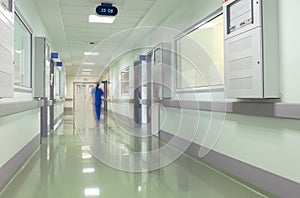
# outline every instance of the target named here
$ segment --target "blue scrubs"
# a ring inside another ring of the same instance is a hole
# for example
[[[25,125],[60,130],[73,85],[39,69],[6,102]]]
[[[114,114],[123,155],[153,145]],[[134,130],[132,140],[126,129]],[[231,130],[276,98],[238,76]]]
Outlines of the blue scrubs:
[[[100,120],[101,108],[102,100],[101,96],[104,94],[103,90],[98,88],[95,88],[94,91],[94,98],[95,106],[96,118],[99,123]]]

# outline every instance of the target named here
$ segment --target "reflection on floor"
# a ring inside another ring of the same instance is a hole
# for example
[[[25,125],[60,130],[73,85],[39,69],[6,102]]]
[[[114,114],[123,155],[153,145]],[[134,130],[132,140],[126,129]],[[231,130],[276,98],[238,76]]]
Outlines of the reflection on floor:
[[[121,197],[136,198],[157,198],[161,197],[168,198],[196,197],[213,198],[223,197],[238,198],[267,197],[242,184],[187,156],[183,155],[177,151],[161,143],[154,137],[134,137],[126,127],[111,118],[102,116],[102,120],[99,127],[95,124],[94,120],[79,113],[74,118],[76,127],[73,126],[73,116],[66,116],[63,123],[56,131],[43,141],[40,147],[1,193],[0,197],[40,198],[44,197],[63,198],[90,197],[117,198]],[[158,149],[166,146],[166,152]],[[167,158],[170,153],[171,157]]]

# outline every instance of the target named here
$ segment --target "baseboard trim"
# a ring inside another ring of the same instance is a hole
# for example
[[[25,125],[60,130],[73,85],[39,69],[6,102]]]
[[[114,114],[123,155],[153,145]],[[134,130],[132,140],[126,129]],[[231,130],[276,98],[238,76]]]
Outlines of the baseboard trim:
[[[274,195],[281,197],[298,198],[300,194],[300,183],[298,183],[283,177],[267,171],[246,163],[230,157],[212,150],[203,158],[200,159],[208,164],[232,175],[253,185]],[[182,138],[173,135],[165,131],[160,131],[160,140],[171,143],[170,140],[176,143],[176,145],[171,145],[178,149],[182,149],[182,145],[187,145],[188,141]],[[185,150],[185,153],[196,158],[199,158],[198,154],[201,146],[197,144],[193,143]]]
[[[2,190],[9,181],[15,174],[19,169],[26,161],[36,149],[40,144],[40,135],[38,135],[35,137],[25,146],[15,155],[6,163],[1,167],[0,168],[0,190]]]

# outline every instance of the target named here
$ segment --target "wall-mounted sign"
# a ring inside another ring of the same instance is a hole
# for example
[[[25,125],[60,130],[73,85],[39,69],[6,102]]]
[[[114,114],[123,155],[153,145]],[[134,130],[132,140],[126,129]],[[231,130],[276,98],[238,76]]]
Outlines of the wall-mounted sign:
[[[118,9],[111,4],[106,3],[102,3],[102,4],[96,7],[96,12],[98,15],[111,16],[116,16],[118,13]]]
[[[58,67],[62,67],[62,62],[56,62],[56,66]]]
[[[146,61],[147,57],[146,55],[139,55],[139,60],[144,61]]]
[[[59,57],[58,53],[54,52],[51,53],[51,58],[54,59]]]

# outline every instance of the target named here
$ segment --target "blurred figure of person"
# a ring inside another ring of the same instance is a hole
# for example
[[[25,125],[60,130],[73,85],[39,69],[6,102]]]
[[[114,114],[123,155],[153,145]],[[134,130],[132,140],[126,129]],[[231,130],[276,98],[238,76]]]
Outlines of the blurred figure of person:
[[[94,102],[95,116],[97,123],[98,126],[100,122],[101,107],[102,101],[102,95],[104,94],[103,90],[99,87],[99,82],[97,82],[96,86],[92,91]]]

